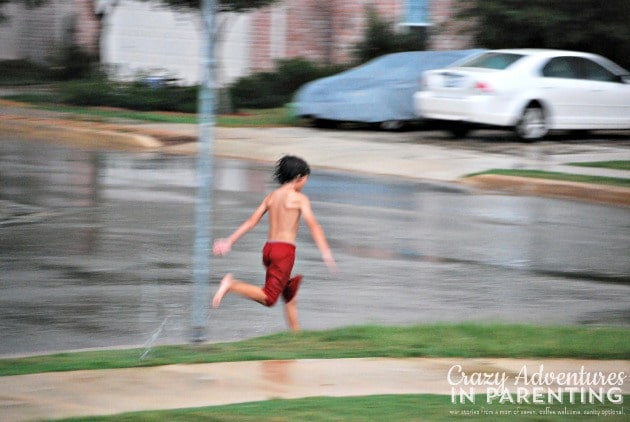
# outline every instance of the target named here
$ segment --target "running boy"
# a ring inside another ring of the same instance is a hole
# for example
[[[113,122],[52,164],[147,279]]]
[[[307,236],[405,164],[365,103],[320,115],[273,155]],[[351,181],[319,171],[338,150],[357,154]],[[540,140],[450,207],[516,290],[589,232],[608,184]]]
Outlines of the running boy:
[[[323,260],[331,272],[336,272],[336,265],[323,231],[312,211],[308,197],[301,192],[310,174],[310,168],[305,161],[297,157],[286,155],[276,163],[274,177],[282,185],[266,196],[260,205],[248,219],[227,238],[215,240],[213,251],[214,255],[226,255],[236,241],[257,225],[265,213],[269,213],[269,223],[268,238],[263,250],[263,263],[266,268],[266,280],[263,288],[234,279],[231,272],[224,276],[213,299],[213,307],[218,307],[223,297],[229,293],[235,293],[270,307],[274,305],[281,294],[285,303],[285,312],[289,328],[293,331],[299,331],[297,308],[297,295],[302,275],[291,276],[295,258],[295,243],[299,226],[300,216],[304,218],[314,240],[322,255]]]

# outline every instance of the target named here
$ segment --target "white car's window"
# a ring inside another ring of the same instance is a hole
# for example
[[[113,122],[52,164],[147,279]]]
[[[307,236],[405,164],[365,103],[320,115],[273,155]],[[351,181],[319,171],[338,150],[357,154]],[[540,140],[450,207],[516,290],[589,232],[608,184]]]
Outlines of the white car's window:
[[[589,59],[581,57],[573,57],[567,56],[565,57],[557,57],[550,60],[542,69],[542,76],[547,77],[592,80],[599,81],[614,82],[620,79],[613,73],[599,64]]]
[[[542,70],[542,74],[544,77],[563,78],[575,79],[579,78],[578,70],[573,61],[571,57],[557,57],[552,59],[544,66]]]
[[[510,53],[486,53],[464,62],[458,65],[458,67],[469,67],[504,70],[505,69],[520,59],[525,56],[520,54]]]
[[[577,57],[573,59],[580,72],[580,78],[585,79],[598,81],[613,82],[618,81],[618,77],[607,69],[597,63],[585,58]]]

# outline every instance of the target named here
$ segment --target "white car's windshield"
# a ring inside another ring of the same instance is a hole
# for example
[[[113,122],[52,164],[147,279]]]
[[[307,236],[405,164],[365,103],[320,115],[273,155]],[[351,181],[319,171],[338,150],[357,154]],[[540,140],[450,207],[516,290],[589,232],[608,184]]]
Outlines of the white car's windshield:
[[[523,57],[525,55],[512,53],[486,53],[459,64],[458,67],[468,67],[492,69],[502,70],[505,69]]]

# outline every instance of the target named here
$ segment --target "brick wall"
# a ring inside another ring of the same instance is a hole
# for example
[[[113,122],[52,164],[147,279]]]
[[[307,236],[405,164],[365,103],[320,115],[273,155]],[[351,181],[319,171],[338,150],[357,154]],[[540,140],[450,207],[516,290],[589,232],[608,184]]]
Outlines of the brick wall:
[[[94,11],[94,0],[73,0],[76,19],[75,24],[75,41],[77,45],[81,47],[86,51],[93,54],[99,54],[99,42],[100,22]]]
[[[432,0],[430,9],[432,24],[429,31],[430,39],[428,48],[432,50],[444,50],[472,48],[472,37],[460,33],[461,29],[470,24],[474,24],[474,22],[463,22],[454,18],[459,0]]]
[[[371,5],[375,6],[381,16],[395,24],[404,21],[405,7],[405,0],[284,0],[281,5],[274,6],[277,14],[279,7],[285,15],[285,38],[283,48],[284,52],[283,57],[301,57],[322,63],[339,64],[349,63],[352,59],[353,47],[363,39],[366,23],[366,6]],[[432,25],[429,29],[430,40],[427,48],[439,50],[468,48],[471,44],[470,37],[462,35],[458,32],[464,24],[453,19],[458,0],[432,0],[430,8]],[[272,52],[279,50],[272,45],[273,20],[270,7],[252,13],[251,44],[251,71],[270,70],[274,65]]]
[[[396,23],[401,21],[404,10],[404,2],[399,0],[379,0],[377,1],[349,1],[335,2],[335,9],[333,15],[333,54],[330,61],[333,63],[344,63],[348,62],[353,58],[353,47],[364,38],[364,34],[367,24],[366,8],[369,4],[375,6],[380,16],[389,21]]]
[[[272,7],[283,7],[286,14],[286,24],[285,57],[301,57],[320,62],[337,64],[346,63],[352,59],[352,47],[363,38],[366,21],[366,5],[374,4],[381,15],[395,22],[399,21],[405,5],[401,0],[338,0],[334,1],[322,0],[285,0],[282,5]],[[272,28],[271,9],[267,8],[253,12],[251,34],[251,71],[267,70],[273,67],[271,39]]]

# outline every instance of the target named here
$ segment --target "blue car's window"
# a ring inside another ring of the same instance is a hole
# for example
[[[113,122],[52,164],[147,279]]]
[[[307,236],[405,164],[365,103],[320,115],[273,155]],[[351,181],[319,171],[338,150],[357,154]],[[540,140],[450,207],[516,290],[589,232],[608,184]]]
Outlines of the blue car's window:
[[[468,61],[459,64],[458,67],[469,67],[493,69],[501,70],[505,69],[520,59],[525,56],[520,54],[510,53],[487,53],[480,56],[478,56]]]

